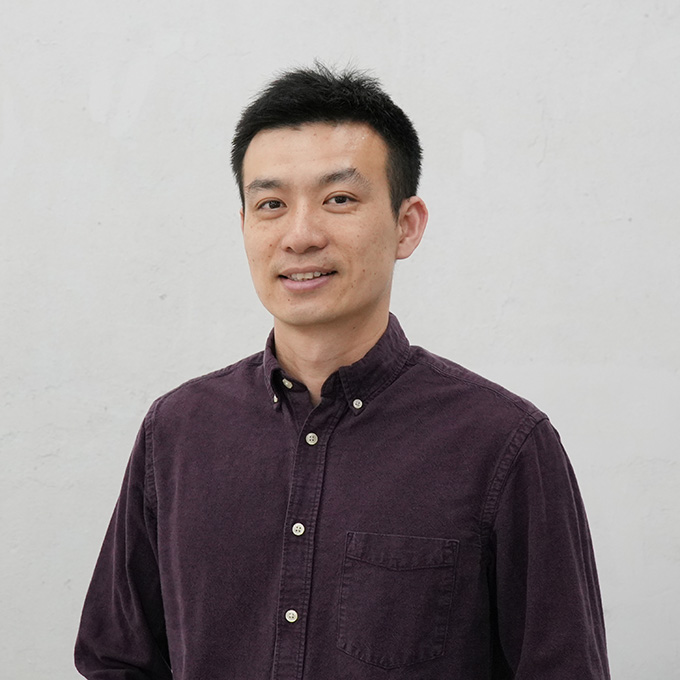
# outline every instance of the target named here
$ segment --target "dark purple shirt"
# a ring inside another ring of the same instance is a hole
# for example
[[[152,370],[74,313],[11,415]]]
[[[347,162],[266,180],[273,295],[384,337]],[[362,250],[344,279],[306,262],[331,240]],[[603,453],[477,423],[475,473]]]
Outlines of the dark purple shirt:
[[[548,418],[531,404],[451,362],[409,344],[394,316],[386,332],[363,359],[334,373],[324,384],[321,403],[312,409],[306,388],[283,373],[275,357],[272,336],[265,351],[227,368],[189,382],[156,401],[147,414],[133,450],[120,495],[86,599],[76,649],[77,670],[91,680],[488,680],[587,680],[608,678],[603,617],[589,530],[572,468]]]

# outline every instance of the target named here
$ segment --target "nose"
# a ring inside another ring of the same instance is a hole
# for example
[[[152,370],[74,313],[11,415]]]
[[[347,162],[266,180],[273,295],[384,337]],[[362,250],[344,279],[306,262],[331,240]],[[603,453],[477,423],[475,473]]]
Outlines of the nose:
[[[322,216],[318,214],[307,204],[302,203],[289,210],[286,219],[284,235],[281,240],[281,247],[288,251],[298,254],[302,254],[311,250],[323,249],[327,244],[327,237]]]

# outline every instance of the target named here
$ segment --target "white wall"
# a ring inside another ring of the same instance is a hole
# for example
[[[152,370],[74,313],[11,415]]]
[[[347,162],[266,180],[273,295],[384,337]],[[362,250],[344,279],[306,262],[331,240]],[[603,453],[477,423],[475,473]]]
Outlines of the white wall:
[[[426,240],[412,260],[399,264],[393,306],[413,341],[461,362],[531,399],[550,414],[569,450],[589,510],[605,602],[613,676],[621,680],[679,677],[679,538],[680,274],[680,124],[680,6],[671,0],[463,2],[264,0],[251,4],[198,0],[149,1],[8,0],[0,22],[0,513],[0,679],[59,680],[76,677],[70,659],[80,608],[137,427],[150,401],[176,384],[260,349],[271,322],[251,291],[237,221],[238,202],[228,168],[230,134],[241,108],[275,70],[320,59],[372,68],[422,133],[426,161],[421,193],[430,206],[431,220]]]

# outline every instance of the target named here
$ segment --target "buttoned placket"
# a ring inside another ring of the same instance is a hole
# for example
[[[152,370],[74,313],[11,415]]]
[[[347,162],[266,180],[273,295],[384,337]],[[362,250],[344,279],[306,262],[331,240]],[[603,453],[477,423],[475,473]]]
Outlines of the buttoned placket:
[[[322,488],[328,443],[342,414],[348,410],[346,403],[340,398],[334,401],[326,400],[310,412],[297,436],[288,507],[283,535],[282,563],[277,620],[274,668],[272,676],[274,680],[300,680],[303,676],[303,665],[306,646],[307,623],[311,590],[316,524],[322,493]]]

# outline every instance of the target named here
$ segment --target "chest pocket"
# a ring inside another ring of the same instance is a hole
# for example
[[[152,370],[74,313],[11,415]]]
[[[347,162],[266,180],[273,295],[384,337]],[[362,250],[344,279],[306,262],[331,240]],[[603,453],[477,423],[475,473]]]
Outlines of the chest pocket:
[[[338,620],[337,645],[343,651],[367,663],[389,669],[433,659],[443,655],[455,582],[455,570],[458,553],[458,540],[353,532],[348,532],[342,573]]]

